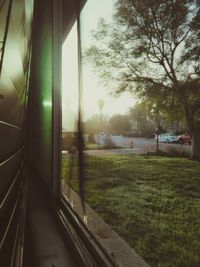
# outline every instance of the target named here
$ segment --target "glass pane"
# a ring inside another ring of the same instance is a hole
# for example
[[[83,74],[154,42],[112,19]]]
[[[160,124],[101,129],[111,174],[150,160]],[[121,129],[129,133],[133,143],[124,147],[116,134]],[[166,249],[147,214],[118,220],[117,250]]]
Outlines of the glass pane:
[[[105,247],[109,242],[109,234],[99,230],[98,224],[94,224],[95,219],[101,225],[102,219],[148,263],[152,266],[200,266],[200,228],[200,125],[199,56],[198,33],[199,5],[194,1],[158,1],[106,0],[98,1],[88,0],[81,14],[81,35],[83,103],[84,156],[86,215],[83,219],[88,227]],[[70,202],[77,212],[82,215],[81,209],[78,203],[77,155],[70,158],[74,163],[68,163],[69,154],[63,153],[63,171],[67,170],[66,166],[70,166],[71,191]],[[67,193],[64,186],[63,193]]]
[[[62,59],[63,57],[62,66],[62,149],[63,159],[62,174],[62,178],[63,190],[67,196],[69,192],[68,185],[71,185],[72,181],[76,180],[77,183],[78,179],[77,158],[78,157],[77,138],[77,131],[78,109],[78,64],[77,35],[77,27],[76,22],[63,45],[62,52]]]

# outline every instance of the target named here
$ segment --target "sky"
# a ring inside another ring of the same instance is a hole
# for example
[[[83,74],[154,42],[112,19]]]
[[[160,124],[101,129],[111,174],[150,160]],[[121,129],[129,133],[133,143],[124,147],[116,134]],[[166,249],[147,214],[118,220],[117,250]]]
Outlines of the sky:
[[[123,114],[128,113],[129,107],[133,106],[136,101],[129,93],[125,93],[117,97],[112,97],[109,92],[109,89],[100,85],[98,76],[93,73],[92,67],[84,64],[83,67],[83,106],[84,120],[89,119],[93,115],[99,113],[98,100],[103,98],[104,104],[102,113],[108,116],[111,116],[115,114]],[[76,26],[75,24],[63,45],[62,54],[63,52],[62,61],[62,97],[63,119],[63,128],[66,128],[66,125],[73,124],[73,122],[76,118],[76,113],[78,106],[78,83],[77,79],[78,75],[77,46],[77,37]],[[112,16],[114,0],[88,0],[81,14],[81,34],[83,47],[88,47],[92,44],[91,31],[95,30],[99,18],[104,17],[108,22],[112,22]]]

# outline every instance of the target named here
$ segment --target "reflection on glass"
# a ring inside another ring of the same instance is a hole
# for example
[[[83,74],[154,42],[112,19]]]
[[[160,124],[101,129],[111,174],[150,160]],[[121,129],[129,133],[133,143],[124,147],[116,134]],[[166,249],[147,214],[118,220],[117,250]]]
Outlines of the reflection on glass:
[[[77,27],[75,23],[72,29],[63,45],[62,52],[62,109],[62,153],[63,157],[62,176],[63,192],[67,195],[69,195],[69,186],[75,177],[76,181],[78,176],[77,171],[77,156],[78,152],[77,143],[77,131],[78,109],[78,65],[77,52],[78,54],[77,45]]]

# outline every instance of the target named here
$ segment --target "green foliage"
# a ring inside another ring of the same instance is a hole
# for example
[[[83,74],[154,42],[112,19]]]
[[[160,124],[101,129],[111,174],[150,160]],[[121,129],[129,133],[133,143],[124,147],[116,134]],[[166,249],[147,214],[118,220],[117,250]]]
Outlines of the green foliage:
[[[142,85],[145,85],[144,89],[149,86],[158,86],[160,90],[169,89],[174,83],[174,81],[186,81],[189,75],[193,75],[197,77],[196,66],[199,62],[194,62],[193,57],[185,56],[191,47],[188,42],[193,38],[197,38],[197,30],[194,29],[197,22],[197,15],[199,12],[199,7],[195,1],[160,1],[117,0],[113,25],[107,24],[103,18],[99,20],[98,28],[93,33],[94,45],[86,51],[86,58],[93,63],[101,77],[114,78],[119,86],[119,90],[129,89],[132,90],[138,88],[140,92]],[[199,42],[195,42],[195,46],[199,46]],[[190,60],[190,67],[186,66]],[[191,24],[194,25],[192,29]]]
[[[144,102],[138,103],[132,108],[130,108],[129,112],[129,116],[132,121],[135,128],[134,130],[135,134],[139,134],[141,136],[145,137],[152,136],[150,137],[154,136],[155,130],[157,126],[157,125],[154,114],[153,113],[153,109],[152,105],[148,102],[146,101],[142,101]]]
[[[76,147],[77,145],[77,132],[69,132],[63,131],[62,134],[62,150],[69,150],[72,146]]]
[[[184,117],[188,127],[195,137],[200,130],[200,119],[199,115],[200,105],[200,34],[199,26],[200,22],[200,6],[199,1],[193,0],[178,1],[164,0],[118,0],[115,5],[114,21],[112,25],[107,24],[103,19],[99,21],[98,28],[93,32],[94,45],[86,51],[86,60],[92,63],[100,78],[106,82],[111,88],[115,88],[115,93],[120,93],[127,90],[136,93],[141,98],[153,99],[157,106],[162,106],[163,111],[169,114],[168,118],[172,120],[179,114],[178,118]],[[194,144],[200,147],[198,138],[194,138]],[[200,159],[200,149],[197,156]],[[174,112],[167,112],[170,110]]]
[[[129,117],[126,115],[114,114],[110,119],[108,123],[110,132],[114,134],[118,134],[120,135],[125,133],[129,131],[131,126],[130,123]]]
[[[102,115],[96,115],[98,114],[94,115],[89,119],[84,122],[84,132],[87,134],[96,134],[100,132],[103,132],[107,130],[107,120],[108,120],[106,116]]]
[[[93,143],[86,143],[85,148],[85,150],[95,150],[99,149],[99,147],[97,143],[96,145],[93,141]]]

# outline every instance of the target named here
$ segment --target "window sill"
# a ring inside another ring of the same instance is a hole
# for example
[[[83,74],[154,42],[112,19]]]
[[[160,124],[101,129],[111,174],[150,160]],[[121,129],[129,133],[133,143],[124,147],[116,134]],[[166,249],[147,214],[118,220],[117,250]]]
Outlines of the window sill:
[[[71,189],[69,190],[66,184],[63,188],[64,195],[67,201],[71,206],[78,216],[87,227],[88,229],[100,245],[105,250],[107,255],[115,262],[117,266],[122,266],[131,267],[136,266],[141,267],[145,267],[149,266],[122,238],[85,202],[85,210],[86,216],[84,216],[83,212],[80,198],[76,192]]]

